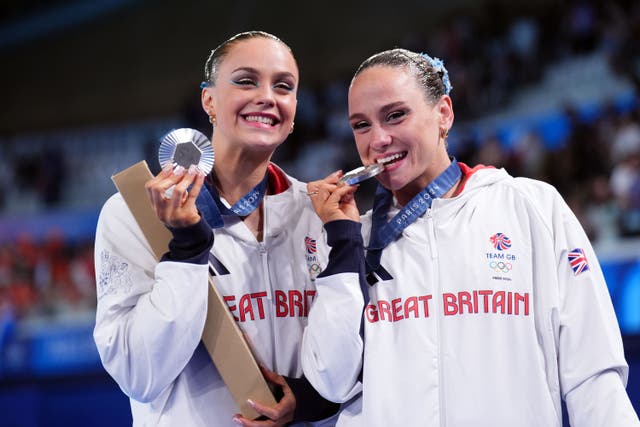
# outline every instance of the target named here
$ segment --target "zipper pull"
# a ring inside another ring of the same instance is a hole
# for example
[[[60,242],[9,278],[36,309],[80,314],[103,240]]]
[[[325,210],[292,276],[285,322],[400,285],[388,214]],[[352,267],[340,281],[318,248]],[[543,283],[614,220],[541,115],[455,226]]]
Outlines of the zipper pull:
[[[266,254],[267,250],[266,247],[263,242],[259,242],[258,245],[259,251],[261,255],[262,255]]]

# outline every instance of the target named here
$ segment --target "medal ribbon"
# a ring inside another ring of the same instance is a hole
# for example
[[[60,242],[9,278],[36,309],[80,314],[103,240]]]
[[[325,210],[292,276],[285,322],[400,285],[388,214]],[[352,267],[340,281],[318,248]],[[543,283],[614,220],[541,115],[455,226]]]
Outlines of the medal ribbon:
[[[391,220],[387,222],[387,216],[393,200],[392,193],[379,184],[375,194],[372,216],[372,227],[370,240],[367,249],[366,260],[367,274],[375,271],[380,265],[382,250],[390,243],[398,238],[404,229],[425,213],[432,205],[433,199],[441,197],[449,191],[461,177],[461,171],[456,159],[452,158],[451,164],[433,181],[409,201]]]
[[[219,228],[224,226],[223,216],[246,216],[253,212],[261,203],[265,195],[268,179],[268,171],[262,180],[251,190],[240,198],[234,205],[229,208],[222,202],[215,186],[204,185],[201,190],[196,200],[196,205],[203,217],[212,228]]]

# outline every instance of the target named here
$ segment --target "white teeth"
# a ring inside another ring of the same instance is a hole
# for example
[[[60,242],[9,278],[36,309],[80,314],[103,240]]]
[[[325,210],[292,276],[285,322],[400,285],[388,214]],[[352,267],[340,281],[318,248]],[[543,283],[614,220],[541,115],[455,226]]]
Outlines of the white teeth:
[[[246,120],[250,122],[257,122],[270,125],[273,125],[274,120],[271,118],[263,116],[258,116],[252,115],[250,116],[246,116]]]
[[[377,163],[382,164],[386,164],[405,157],[406,156],[406,152],[404,153],[400,153],[394,154],[384,158],[377,159]]]

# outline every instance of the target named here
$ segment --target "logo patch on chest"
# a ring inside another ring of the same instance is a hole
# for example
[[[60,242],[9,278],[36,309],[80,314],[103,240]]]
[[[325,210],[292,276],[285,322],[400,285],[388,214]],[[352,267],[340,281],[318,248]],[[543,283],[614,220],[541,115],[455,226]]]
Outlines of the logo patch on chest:
[[[314,281],[322,269],[317,254],[317,240],[310,236],[305,236],[304,240],[305,248],[305,257],[309,275],[312,281]]]
[[[511,249],[512,243],[511,239],[505,234],[501,232],[497,232],[489,237],[489,242],[492,248],[498,252],[488,252],[485,254],[488,267],[493,274],[492,280],[511,281],[510,273],[514,267],[516,256],[510,253],[504,252]]]

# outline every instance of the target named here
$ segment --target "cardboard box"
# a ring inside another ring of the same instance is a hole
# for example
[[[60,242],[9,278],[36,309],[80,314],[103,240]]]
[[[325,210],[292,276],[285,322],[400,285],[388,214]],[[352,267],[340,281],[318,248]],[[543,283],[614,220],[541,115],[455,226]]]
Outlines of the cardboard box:
[[[247,398],[271,406],[277,403],[241,331],[223,299],[215,287],[212,277],[209,278],[208,311],[202,338],[206,348],[243,416],[250,419],[256,419],[259,415],[247,402]],[[145,183],[153,177],[146,162],[142,161],[112,176],[113,181],[129,207],[158,260],[168,251],[168,244],[172,237],[171,233],[157,217],[146,192]]]

